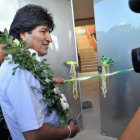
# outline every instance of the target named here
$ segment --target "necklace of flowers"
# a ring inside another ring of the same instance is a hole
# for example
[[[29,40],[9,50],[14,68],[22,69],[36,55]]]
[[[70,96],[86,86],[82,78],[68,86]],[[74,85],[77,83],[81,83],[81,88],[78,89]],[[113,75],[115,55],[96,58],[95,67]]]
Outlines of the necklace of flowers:
[[[9,64],[14,63],[19,65],[13,69],[13,74],[12,72],[13,76],[18,68],[30,71],[40,82],[41,86],[43,87],[41,91],[35,87],[34,88],[31,84],[31,89],[43,94],[44,102],[46,102],[48,107],[48,115],[53,111],[51,110],[56,110],[58,114],[60,117],[60,122],[63,123],[67,121],[69,114],[69,104],[68,104],[65,96],[59,89],[52,80],[53,74],[52,70],[48,67],[49,65],[50,64],[46,64],[47,59],[43,59],[40,63],[40,61],[38,61],[38,55],[36,51],[32,49],[29,49],[27,44],[20,39],[19,41],[13,39],[13,36],[9,36],[8,33],[7,29],[5,29],[3,34],[1,35],[0,40],[0,44],[2,44],[4,45],[3,49],[9,54],[12,55],[12,58],[11,58],[7,56],[6,55],[5,60],[9,60]]]

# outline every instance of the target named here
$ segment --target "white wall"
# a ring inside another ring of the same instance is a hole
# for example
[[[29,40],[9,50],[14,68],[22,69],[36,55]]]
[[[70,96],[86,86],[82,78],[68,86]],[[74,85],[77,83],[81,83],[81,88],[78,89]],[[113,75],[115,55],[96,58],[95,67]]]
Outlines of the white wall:
[[[10,25],[17,9],[18,9],[18,4],[17,0],[0,0],[0,31],[3,31],[5,27],[9,30]]]

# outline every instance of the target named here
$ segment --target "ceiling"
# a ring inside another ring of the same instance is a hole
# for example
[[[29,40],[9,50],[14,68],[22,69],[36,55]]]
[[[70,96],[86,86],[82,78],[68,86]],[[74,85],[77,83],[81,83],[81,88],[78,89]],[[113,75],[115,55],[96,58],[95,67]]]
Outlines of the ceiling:
[[[98,3],[99,2],[103,0],[73,0],[74,13],[75,25],[75,26],[90,25],[95,23],[94,18],[94,10],[93,5]]]
[[[74,13],[75,25],[78,26],[87,25],[94,24],[94,19],[93,0],[73,0]]]

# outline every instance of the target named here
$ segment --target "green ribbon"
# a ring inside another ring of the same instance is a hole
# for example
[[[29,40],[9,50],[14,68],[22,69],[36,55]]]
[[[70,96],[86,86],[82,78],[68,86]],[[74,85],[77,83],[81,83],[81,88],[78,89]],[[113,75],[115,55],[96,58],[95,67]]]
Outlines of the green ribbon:
[[[85,77],[80,77],[78,78],[65,80],[65,83],[68,83],[74,81],[79,81],[86,80],[98,77],[105,76],[111,76],[123,73],[125,72],[134,71],[134,69],[132,68],[130,69],[122,70],[111,73],[101,74],[93,76]]]

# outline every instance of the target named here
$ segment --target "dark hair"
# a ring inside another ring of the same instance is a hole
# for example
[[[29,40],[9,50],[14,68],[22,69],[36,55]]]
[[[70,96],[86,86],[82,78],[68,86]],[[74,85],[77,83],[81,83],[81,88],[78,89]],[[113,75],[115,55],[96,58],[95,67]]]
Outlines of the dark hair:
[[[19,39],[20,39],[20,33],[22,32],[26,32],[31,33],[31,31],[35,28],[40,25],[44,25],[48,26],[48,27],[51,33],[52,30],[53,32],[54,24],[53,19],[51,15],[48,13],[47,9],[44,8],[38,5],[29,4],[17,10],[16,14],[10,27],[9,34],[10,36],[11,34],[14,38]]]
[[[0,31],[0,36],[4,33]]]

